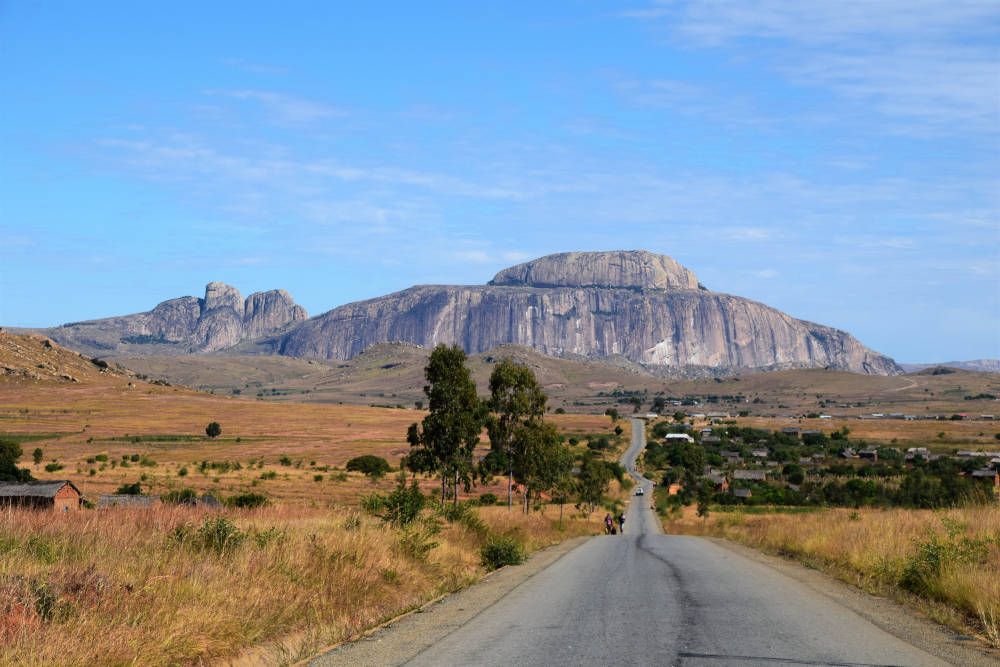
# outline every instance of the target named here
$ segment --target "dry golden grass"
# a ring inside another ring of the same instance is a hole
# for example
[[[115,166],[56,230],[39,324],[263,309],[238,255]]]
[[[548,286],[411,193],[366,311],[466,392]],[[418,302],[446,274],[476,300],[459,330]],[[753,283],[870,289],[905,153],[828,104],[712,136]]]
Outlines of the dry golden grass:
[[[261,492],[283,501],[310,504],[355,503],[361,494],[393,485],[390,479],[375,486],[361,475],[339,475],[323,468],[343,467],[350,458],[363,454],[380,455],[395,465],[409,449],[404,437],[409,424],[425,416],[421,411],[318,404],[276,403],[240,398],[225,398],[181,388],[152,385],[117,374],[96,374],[79,383],[0,379],[0,436],[7,433],[47,436],[24,444],[26,452],[41,446],[47,462],[57,459],[65,469],[52,473],[32,467],[35,477],[71,479],[90,499],[146,476],[146,488],[156,493],[183,486],[223,495],[249,491]],[[569,414],[548,417],[565,433],[611,433],[613,427],[608,417],[595,415]],[[241,462],[242,471],[198,473],[199,462]],[[111,462],[137,453],[156,462],[156,467],[111,467]],[[213,440],[204,435],[205,426],[213,420],[222,423],[223,435]],[[87,463],[87,459],[102,454],[108,456],[107,464]],[[246,469],[250,460],[263,461],[263,468]],[[278,465],[282,456],[291,458],[293,466]],[[263,472],[275,472],[276,479],[260,479]],[[484,436],[480,454],[489,446]],[[178,476],[182,467],[189,471],[186,477]],[[497,492],[498,486],[478,490]]]
[[[221,513],[169,506],[150,509],[98,511],[61,515],[42,512],[4,511],[0,543],[0,664],[51,665],[141,664],[146,665],[188,664],[242,656],[254,664],[286,662],[309,655],[320,647],[340,641],[443,593],[468,584],[483,573],[478,551],[483,535],[460,524],[424,520],[406,532],[351,510],[318,510],[290,506]],[[563,532],[556,529],[557,512],[526,516],[497,507],[479,511],[484,522],[496,532],[516,534],[531,550],[574,535],[597,533],[597,519],[567,515]],[[223,516],[246,535],[238,545],[220,550],[199,546],[198,528]],[[414,547],[424,540],[439,543],[423,558]],[[175,539],[177,526],[189,526],[185,540]],[[434,522],[441,527],[435,535],[428,529]]]
[[[921,599],[923,608],[940,621],[965,630],[972,630],[996,649],[1000,647],[1000,506],[983,506],[942,511],[897,509],[883,510],[832,509],[806,513],[751,514],[740,512],[712,512],[706,521],[687,511],[684,517],[663,523],[667,531],[721,536],[769,552],[799,560],[828,571],[871,592],[894,595],[912,601]]]

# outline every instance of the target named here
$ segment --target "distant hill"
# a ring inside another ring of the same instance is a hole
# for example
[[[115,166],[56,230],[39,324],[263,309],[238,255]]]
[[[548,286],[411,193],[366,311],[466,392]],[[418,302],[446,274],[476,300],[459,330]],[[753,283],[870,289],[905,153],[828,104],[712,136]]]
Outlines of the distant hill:
[[[0,380],[39,383],[61,383],[65,384],[84,383],[108,379],[118,380],[131,378],[133,374],[103,360],[94,360],[60,346],[45,336],[14,334],[0,330]]]
[[[898,365],[907,373],[911,373],[918,372],[933,368],[949,368],[962,370],[979,372],[1000,373],[1000,359],[977,359],[979,360],[959,361],[955,361],[936,363],[902,363]]]
[[[654,408],[657,397],[676,401],[697,400],[699,405],[663,405],[668,415],[677,410],[727,412],[732,415],[747,409],[752,415],[824,413],[853,416],[870,413],[949,414],[959,412],[1000,415],[1000,405],[990,397],[1000,395],[1000,375],[948,369],[948,375],[877,376],[822,369],[801,369],[748,373],[726,377],[687,379],[671,378],[650,374],[644,367],[624,359],[608,360],[554,358],[522,346],[505,346],[470,357],[468,364],[482,396],[488,393],[488,378],[497,359],[509,357],[533,370],[550,399],[549,406],[573,412],[603,413],[610,406],[627,415],[633,411],[632,399],[639,399],[642,414]],[[215,393],[276,401],[413,407],[417,401],[425,402],[423,372],[430,350],[407,344],[379,344],[350,360],[342,361],[223,354],[155,357],[115,357],[110,359],[147,376]]]

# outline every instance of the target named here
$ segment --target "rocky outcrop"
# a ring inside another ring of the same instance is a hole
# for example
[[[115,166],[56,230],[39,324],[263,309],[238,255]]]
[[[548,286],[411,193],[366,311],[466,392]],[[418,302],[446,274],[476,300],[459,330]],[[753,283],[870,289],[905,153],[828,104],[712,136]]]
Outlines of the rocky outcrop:
[[[555,287],[606,287],[640,289],[695,289],[700,286],[695,275],[670,257],[654,254],[647,251],[612,251],[608,252],[590,252],[562,253],[548,256],[500,271],[489,284],[500,286]]]
[[[236,288],[220,282],[211,282],[206,287],[204,298],[182,297],[162,302],[150,311],[126,316],[72,323],[43,331],[58,343],[90,355],[101,356],[116,354],[179,354],[211,352],[230,348],[246,341],[275,334],[307,319],[307,314],[284,289],[255,293],[244,300]]]
[[[289,324],[306,320],[307,314],[304,308],[296,304],[290,295],[284,290],[274,290],[252,294],[246,299],[243,318],[246,329],[246,336],[251,339],[261,338],[285,327]]]
[[[505,343],[528,346],[549,355],[597,358],[623,357],[650,367],[686,374],[707,370],[720,373],[749,369],[826,367],[870,374],[894,374],[900,370],[892,360],[866,348],[846,332],[793,318],[761,303],[702,289],[693,273],[670,259],[643,253],[574,253],[551,256],[502,271],[488,286],[421,286],[372,300],[342,306],[306,322],[281,337],[276,350],[287,355],[348,360],[373,344],[395,340],[430,347],[439,343],[458,344],[470,353],[485,352]]]

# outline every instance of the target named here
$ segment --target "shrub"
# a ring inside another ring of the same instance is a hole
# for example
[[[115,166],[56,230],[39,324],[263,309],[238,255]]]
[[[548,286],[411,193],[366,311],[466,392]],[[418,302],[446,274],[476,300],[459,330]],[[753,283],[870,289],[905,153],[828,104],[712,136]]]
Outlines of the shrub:
[[[230,521],[223,517],[217,517],[205,521],[196,534],[198,547],[220,553],[233,550],[239,546],[247,536]]]
[[[290,457],[286,455],[282,455],[279,459],[279,464],[283,466],[292,466],[292,461]]]
[[[381,477],[391,469],[390,465],[384,458],[373,455],[365,455],[353,458],[346,463],[346,471],[360,472],[371,477]]]
[[[197,494],[191,487],[178,490],[173,490],[161,496],[161,500],[166,503],[177,504],[185,504],[194,505],[197,501]]]
[[[934,597],[934,592],[940,578],[949,568],[962,564],[985,562],[988,556],[990,545],[994,540],[989,538],[979,539],[961,536],[962,527],[952,522],[945,520],[946,537],[935,533],[916,545],[916,550],[907,557],[900,578],[900,585],[905,589],[921,595]]]
[[[438,542],[431,540],[432,532],[426,530],[422,531],[416,530],[406,530],[399,539],[399,545],[400,549],[403,553],[411,558],[422,562],[426,560],[428,555],[431,550],[438,546]]]
[[[209,438],[213,438],[217,437],[222,434],[222,430],[221,425],[217,422],[213,421],[207,425],[205,430],[206,434]]]
[[[485,493],[480,496],[478,500],[479,504],[485,506],[489,506],[497,504],[498,499],[496,495],[491,493]]]
[[[396,489],[385,498],[383,505],[384,510],[383,519],[396,525],[403,526],[409,525],[418,517],[427,500],[419,488],[415,479],[408,488],[405,484],[405,481],[401,479]]]
[[[53,463],[46,464],[45,468],[46,472],[52,473],[63,469],[64,466],[56,462],[51,462]]]
[[[263,480],[271,480],[276,479],[277,475],[276,471],[267,471],[260,474],[259,478]]]
[[[134,483],[121,485],[116,491],[115,493],[121,495],[142,495],[141,485],[138,481]]]
[[[223,501],[227,507],[235,508],[250,509],[265,506],[269,504],[269,500],[266,495],[248,492],[229,497]]]
[[[185,467],[181,467],[178,471],[178,476],[183,477],[187,476],[189,470]]]
[[[322,482],[324,478],[325,477],[321,474],[315,474],[313,478],[315,482]]]
[[[489,570],[494,570],[507,565],[518,565],[524,562],[526,555],[523,545],[513,536],[500,536],[492,536],[482,547],[480,551],[482,565]]]

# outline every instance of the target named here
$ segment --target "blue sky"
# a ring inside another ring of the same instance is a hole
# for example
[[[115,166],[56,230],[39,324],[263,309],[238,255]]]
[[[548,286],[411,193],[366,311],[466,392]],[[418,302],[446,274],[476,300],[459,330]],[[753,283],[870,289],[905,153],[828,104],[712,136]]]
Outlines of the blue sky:
[[[474,3],[46,3],[0,2],[0,325],[37,326],[146,310],[165,298],[201,293],[208,280],[226,280],[244,292],[285,287],[311,314],[420,283],[483,283],[504,266],[556,251],[642,248],[674,256],[712,289],[760,300],[798,317],[850,330],[866,344],[905,362],[1000,356],[1000,5],[954,0],[678,2]]]

